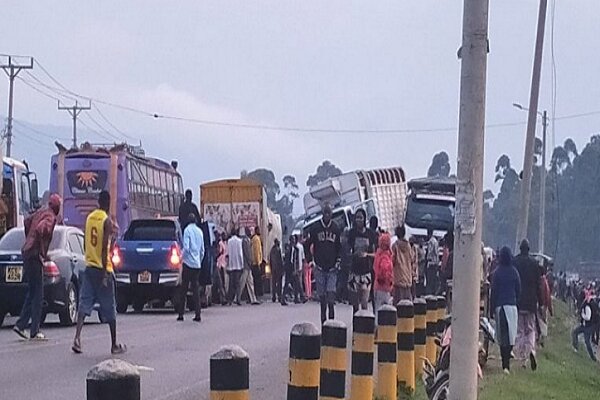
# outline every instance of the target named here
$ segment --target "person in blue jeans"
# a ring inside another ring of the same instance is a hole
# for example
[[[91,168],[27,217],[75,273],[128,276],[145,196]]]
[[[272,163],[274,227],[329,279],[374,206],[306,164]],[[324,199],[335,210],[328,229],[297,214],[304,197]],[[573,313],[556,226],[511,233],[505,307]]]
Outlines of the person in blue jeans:
[[[591,341],[593,334],[599,321],[599,312],[598,307],[595,301],[593,290],[589,290],[585,292],[585,299],[580,310],[580,324],[572,333],[572,345],[575,352],[579,351],[578,350],[579,335],[583,334],[586,348],[591,359],[596,362],[597,360],[592,348]]]
[[[28,283],[27,291],[22,310],[13,330],[18,335],[23,339],[46,340],[44,334],[39,331],[40,327],[44,293],[43,288],[44,281],[43,270],[43,263],[49,260],[47,254],[60,209],[61,199],[57,194],[52,194],[49,199],[48,206],[37,211],[25,219],[24,223],[26,239],[22,249],[24,275]],[[31,320],[29,336],[25,329]]]
[[[327,318],[327,310],[329,319],[334,319],[335,315],[334,309],[337,285],[337,279],[341,257],[341,250],[340,231],[336,224],[332,219],[332,208],[328,205],[323,206],[323,216],[321,221],[316,223],[314,227],[310,230],[310,235],[307,242],[307,247],[312,249],[312,266],[315,273],[316,285],[316,290],[319,297],[321,310],[321,322],[324,323]]]

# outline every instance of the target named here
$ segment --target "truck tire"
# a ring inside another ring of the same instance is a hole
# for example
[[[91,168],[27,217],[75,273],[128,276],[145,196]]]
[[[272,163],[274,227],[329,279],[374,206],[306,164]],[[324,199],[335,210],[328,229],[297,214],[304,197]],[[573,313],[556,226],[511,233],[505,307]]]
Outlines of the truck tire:
[[[61,326],[71,326],[75,324],[77,319],[78,299],[78,292],[76,287],[73,282],[69,282],[66,289],[66,296],[65,307],[59,313],[59,320]]]

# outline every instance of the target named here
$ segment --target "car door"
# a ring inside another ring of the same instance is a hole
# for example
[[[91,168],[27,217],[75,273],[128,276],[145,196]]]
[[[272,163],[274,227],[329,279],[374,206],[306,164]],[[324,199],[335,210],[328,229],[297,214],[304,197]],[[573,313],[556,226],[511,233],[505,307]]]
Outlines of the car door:
[[[78,280],[80,272],[85,268],[85,260],[83,251],[82,242],[79,237],[80,235],[76,232],[72,231],[68,233],[67,241],[70,254],[71,270]]]

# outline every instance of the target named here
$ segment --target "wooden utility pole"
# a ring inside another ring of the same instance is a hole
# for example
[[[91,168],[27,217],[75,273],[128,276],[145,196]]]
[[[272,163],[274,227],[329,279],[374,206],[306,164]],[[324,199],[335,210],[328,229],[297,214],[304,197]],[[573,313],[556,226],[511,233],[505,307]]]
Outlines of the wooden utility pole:
[[[61,106],[60,101],[58,103],[58,110],[64,110],[68,111],[72,118],[73,124],[73,148],[77,148],[77,118],[81,112],[81,111],[86,110],[91,110],[91,102],[89,102],[87,106],[80,106],[76,100],[74,105],[69,107]]]
[[[464,0],[462,47],[459,54],[462,60],[460,90],[459,131],[456,202],[453,291],[452,318],[452,347],[450,366],[450,377],[449,400],[477,400],[479,308],[481,277],[481,264],[483,187],[484,135],[488,38],[488,20],[489,0]]]
[[[521,240],[526,238],[528,230],[528,224],[531,193],[531,186],[534,155],[535,133],[537,118],[541,71],[547,4],[547,0],[540,0],[534,59],[528,116],[524,158],[523,177],[521,184],[519,215],[517,223],[517,229],[515,249],[517,249]]]
[[[7,157],[11,157],[12,140],[13,112],[14,82],[15,79],[21,70],[26,69],[33,69],[33,57],[26,57],[30,60],[28,64],[21,64],[17,63],[14,56],[7,56],[8,62],[0,64],[0,68],[4,70],[9,79],[8,115],[6,132],[7,144],[6,153]],[[0,152],[0,159],[2,159],[1,150]]]

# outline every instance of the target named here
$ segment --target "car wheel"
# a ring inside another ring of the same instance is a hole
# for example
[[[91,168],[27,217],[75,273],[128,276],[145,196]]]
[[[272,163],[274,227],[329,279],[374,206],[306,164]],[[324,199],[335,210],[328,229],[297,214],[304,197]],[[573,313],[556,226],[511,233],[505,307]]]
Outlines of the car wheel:
[[[78,301],[77,289],[75,285],[71,282],[67,285],[66,296],[66,300],[64,309],[59,312],[59,318],[61,326],[70,326],[74,325],[76,321]]]
[[[116,309],[119,314],[124,314],[127,312],[129,304],[129,300],[127,296],[119,290],[117,290],[116,295]]]
[[[140,313],[143,311],[145,303],[144,301],[139,299],[135,299],[133,302],[133,308],[136,313]]]

